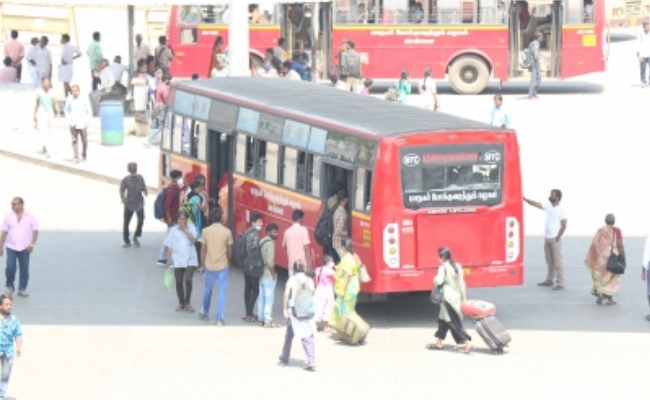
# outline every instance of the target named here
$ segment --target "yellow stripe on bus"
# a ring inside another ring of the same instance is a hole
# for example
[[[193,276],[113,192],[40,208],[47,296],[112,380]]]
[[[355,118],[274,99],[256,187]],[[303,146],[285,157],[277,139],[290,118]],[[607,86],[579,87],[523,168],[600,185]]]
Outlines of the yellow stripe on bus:
[[[207,162],[202,162],[197,160],[181,156],[173,153],[169,153],[163,152],[163,154],[168,154],[170,155],[172,160],[185,162],[196,166],[207,168],[208,166]]]
[[[295,197],[299,198],[303,200],[311,202],[316,204],[321,203],[321,200],[302,194],[267,183],[236,173],[234,173],[233,176],[244,181],[276,191]]]
[[[228,25],[198,25],[198,29],[206,31],[215,30],[228,30]],[[280,29],[279,25],[249,25],[249,30],[278,30]]]
[[[508,30],[507,26],[475,26],[471,25],[463,26],[421,25],[355,25],[353,26],[335,26],[333,30],[349,31],[354,30],[361,30],[365,31],[370,30],[390,30],[394,29],[411,30],[449,30],[453,31],[470,30],[477,30],[482,31],[491,30]]]
[[[368,221],[371,219],[369,215],[356,211],[352,211],[352,216],[354,217]]]
[[[564,25],[561,27],[565,30],[579,30],[586,29],[584,30],[591,29],[595,29],[595,25],[591,24],[592,25]]]

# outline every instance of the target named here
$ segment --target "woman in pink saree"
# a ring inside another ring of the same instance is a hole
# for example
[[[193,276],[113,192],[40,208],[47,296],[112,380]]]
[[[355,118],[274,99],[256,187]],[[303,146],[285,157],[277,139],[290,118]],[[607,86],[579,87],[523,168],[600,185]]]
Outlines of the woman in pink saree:
[[[585,263],[591,274],[593,285],[592,294],[597,297],[597,304],[601,305],[603,300],[607,300],[606,305],[612,305],[617,303],[612,298],[619,293],[620,287],[621,275],[614,274],[607,270],[607,263],[611,253],[617,254],[622,262],[625,263],[625,253],[623,243],[621,230],[614,226],[615,222],[615,218],[613,214],[607,214],[605,221],[606,225],[600,228],[595,235],[586,257]]]

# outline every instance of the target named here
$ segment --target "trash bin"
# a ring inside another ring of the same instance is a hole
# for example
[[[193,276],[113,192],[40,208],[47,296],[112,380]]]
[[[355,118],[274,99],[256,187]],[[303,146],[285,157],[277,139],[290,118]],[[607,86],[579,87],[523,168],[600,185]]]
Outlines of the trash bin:
[[[124,142],[124,104],[123,100],[112,100],[103,100],[100,104],[101,137],[101,145],[122,145]]]

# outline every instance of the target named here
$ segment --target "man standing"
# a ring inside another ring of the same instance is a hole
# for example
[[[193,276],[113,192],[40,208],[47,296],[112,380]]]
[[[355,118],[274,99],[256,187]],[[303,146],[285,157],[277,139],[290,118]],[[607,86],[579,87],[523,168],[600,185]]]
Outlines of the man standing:
[[[135,37],[136,45],[134,51],[134,65],[137,65],[140,59],[146,60],[150,54],[150,50],[147,45],[142,43],[142,35],[137,33]]]
[[[157,68],[162,68],[164,76],[170,76],[170,63],[174,56],[171,50],[167,45],[167,38],[164,36],[159,36],[159,45],[155,51],[155,60]]]
[[[257,320],[253,313],[253,310],[259,294],[259,290],[260,282],[259,278],[252,277],[245,273],[244,276],[245,280],[244,293],[246,316],[242,319],[246,322],[257,322]],[[252,213],[250,217],[251,227],[244,233],[245,239],[246,255],[250,255],[259,246],[260,234],[263,224],[262,214],[258,213]]]
[[[16,70],[16,78],[15,82],[20,83],[22,71],[22,60],[25,56],[24,45],[17,40],[18,36],[18,30],[11,30],[11,37],[5,44],[4,48],[4,52],[5,56],[11,58],[11,64]]]
[[[31,39],[31,45],[28,49],[26,56],[26,59],[28,63],[28,69],[32,83],[35,88],[39,86],[41,82],[36,66],[36,54],[39,50],[39,40],[36,36]]]
[[[96,91],[98,89],[100,82],[98,74],[98,70],[103,59],[103,54],[102,49],[100,45],[100,32],[93,32],[93,42],[89,46],[86,53],[88,57],[89,61],[89,65],[91,73],[92,91]]]
[[[640,70],[642,87],[646,87],[648,85],[648,81],[646,75],[646,67],[650,66],[650,23],[646,22],[643,22],[643,32],[639,35],[637,56],[639,60],[640,64]]]
[[[47,47],[49,40],[47,36],[42,36],[39,45],[39,47],[35,54],[34,59],[36,64],[35,66],[37,70],[38,74],[40,80],[47,78],[51,80],[52,70],[52,56],[50,51]]]
[[[494,96],[494,107],[491,114],[490,124],[504,129],[511,129],[509,114],[503,109],[502,102],[503,104],[503,99],[501,95],[498,94]]]
[[[348,39],[346,48],[347,48],[343,73],[345,74],[346,78],[345,80],[348,87],[348,90],[354,93],[358,93],[360,89],[362,73],[362,66],[360,54],[355,49],[355,42]]]
[[[112,74],[115,81],[121,83],[124,75],[124,73],[128,71],[128,67],[122,64],[121,63],[121,56],[117,55],[112,63],[110,63],[108,67]]]
[[[62,46],[61,51],[61,64],[59,67],[59,81],[63,83],[64,89],[64,94],[66,98],[70,95],[71,91],[70,83],[72,82],[73,74],[73,61],[81,56],[79,49],[71,44],[70,43],[70,36],[67,34],[62,34],[61,41]]]
[[[233,241],[231,232],[221,223],[223,212],[221,208],[215,208],[210,215],[212,224],[203,230],[201,253],[201,266],[200,271],[204,273],[205,285],[201,312],[199,314],[199,318],[204,321],[209,320],[208,316],[214,284],[217,283],[217,297],[216,326],[225,326],[224,319],[226,292],[228,281],[229,268],[232,258],[232,249]]]
[[[129,228],[130,222],[134,213],[137,215],[137,223],[136,230],[133,237],[133,243],[136,247],[140,247],[139,237],[141,237],[144,218],[144,197],[148,195],[147,188],[143,176],[137,173],[137,163],[131,162],[126,166],[129,173],[122,181],[120,187],[120,196],[124,205],[123,234],[124,245],[121,247],[126,248],[131,247]]]
[[[528,48],[531,56],[532,62],[530,68],[531,76],[529,86],[528,99],[538,99],[537,92],[541,82],[541,78],[539,61],[540,51],[540,45],[543,39],[543,35],[540,31],[535,33],[535,38],[530,44]]]
[[[10,297],[5,295],[0,295],[0,358],[2,375],[0,382],[0,399],[4,399],[6,394],[14,360],[14,354],[20,358],[23,340],[20,321],[16,317],[11,314],[12,306],[12,301]]]
[[[29,267],[30,255],[33,250],[37,240],[39,227],[35,218],[32,214],[24,210],[24,200],[20,197],[15,197],[12,201],[12,212],[6,216],[2,225],[2,234],[0,240],[0,256],[3,256],[5,241],[7,249],[6,278],[7,296],[11,296],[15,289],[14,285],[17,263],[19,268],[19,296],[27,297],[28,293],[26,291],[29,278]]]
[[[87,127],[89,122],[92,117],[92,108],[88,99],[84,97],[80,97],[80,86],[75,84],[71,86],[71,95],[66,98],[64,109],[64,114],[70,130],[73,152],[75,163],[80,162],[78,144],[80,138],[82,142],[82,154],[83,160],[86,160],[88,143],[87,136]]]
[[[287,252],[289,276],[293,276],[293,269],[296,261],[301,261],[306,265],[308,274],[311,270],[311,251],[309,235],[307,230],[302,224],[304,213],[301,209],[295,209],[292,214],[293,225],[285,231],[283,238],[282,246],[286,248]]]
[[[563,260],[561,252],[561,239],[565,232],[567,225],[567,218],[565,208],[559,204],[562,198],[562,192],[558,189],[553,189],[547,202],[542,203],[530,200],[524,197],[525,202],[534,207],[544,210],[546,213],[545,244],[544,249],[548,272],[546,280],[538,284],[538,286],[552,286],[554,290],[561,290],[565,288],[563,269]]]
[[[264,327],[279,327],[280,325],[274,324],[272,319],[275,289],[277,280],[277,275],[275,269],[275,242],[278,236],[279,230],[278,224],[271,223],[266,226],[266,236],[260,242],[260,248],[265,267],[263,274],[259,281],[258,317]]]
[[[175,225],[178,217],[178,212],[180,205],[180,187],[182,184],[182,172],[178,170],[171,170],[170,175],[171,182],[167,187],[164,202],[164,210],[165,214],[164,221],[168,227],[167,232]],[[163,242],[158,260],[158,265],[162,266],[166,266],[167,250]]]

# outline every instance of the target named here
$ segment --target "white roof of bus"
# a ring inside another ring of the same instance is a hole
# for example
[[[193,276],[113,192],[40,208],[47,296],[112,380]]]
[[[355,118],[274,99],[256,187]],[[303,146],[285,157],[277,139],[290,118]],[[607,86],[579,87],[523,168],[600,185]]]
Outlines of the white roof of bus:
[[[338,126],[354,129],[372,136],[389,137],[412,133],[423,133],[447,130],[458,131],[481,130],[494,130],[499,129],[491,125],[438,112],[433,112],[415,107],[407,106],[368,96],[364,96],[321,85],[293,80],[266,78],[219,78],[211,79],[177,82],[173,84],[176,89],[203,95],[207,97],[231,101],[244,106],[264,110],[290,118],[290,114],[306,116],[325,125]]]

